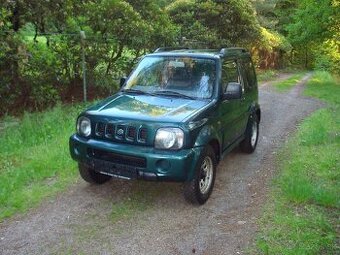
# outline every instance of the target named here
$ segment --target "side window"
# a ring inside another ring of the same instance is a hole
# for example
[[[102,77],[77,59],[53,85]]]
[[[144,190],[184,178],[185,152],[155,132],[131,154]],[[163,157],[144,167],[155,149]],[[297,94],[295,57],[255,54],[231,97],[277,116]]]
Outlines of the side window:
[[[242,84],[241,75],[240,75],[238,66],[236,61],[228,60],[226,61],[224,61],[222,68],[223,68],[222,75],[222,91],[224,92],[229,82],[236,82],[241,84],[243,86]]]
[[[256,85],[256,76],[254,68],[252,63],[250,59],[248,59],[244,61],[243,64],[245,71],[247,81],[246,83],[248,84],[249,88],[251,88]]]

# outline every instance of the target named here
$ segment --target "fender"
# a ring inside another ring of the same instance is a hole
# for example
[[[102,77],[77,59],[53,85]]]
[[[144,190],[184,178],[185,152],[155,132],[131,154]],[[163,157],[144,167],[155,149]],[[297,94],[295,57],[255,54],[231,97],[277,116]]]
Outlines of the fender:
[[[256,115],[258,118],[259,123],[261,119],[261,114],[260,105],[256,102],[252,102],[252,103],[249,110],[250,115]]]
[[[211,143],[214,148],[215,151],[218,151],[216,156],[218,160],[221,158],[221,145],[220,140],[221,142],[221,137],[214,126],[210,125],[205,125],[200,131],[198,135],[194,144],[193,148],[196,152],[197,156],[196,159],[196,163],[201,154],[204,149],[203,148],[207,145]],[[191,181],[194,177],[194,171],[190,171],[187,177],[187,181]],[[195,169],[194,167],[193,170]]]
[[[200,131],[198,135],[194,144],[194,147],[203,147],[214,141],[216,143],[217,141],[218,145],[218,155],[215,156],[219,159],[220,157],[221,147],[221,143],[222,139],[221,135],[218,131],[216,127],[212,125],[205,125]]]

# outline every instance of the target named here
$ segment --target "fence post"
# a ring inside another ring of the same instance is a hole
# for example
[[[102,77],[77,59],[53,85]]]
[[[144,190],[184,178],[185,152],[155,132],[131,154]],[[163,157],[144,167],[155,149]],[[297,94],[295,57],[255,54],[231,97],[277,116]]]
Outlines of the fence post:
[[[82,56],[82,63],[83,81],[83,99],[86,104],[87,100],[87,92],[86,75],[86,71],[85,54],[85,41],[86,37],[85,35],[85,31],[80,31],[81,44]]]

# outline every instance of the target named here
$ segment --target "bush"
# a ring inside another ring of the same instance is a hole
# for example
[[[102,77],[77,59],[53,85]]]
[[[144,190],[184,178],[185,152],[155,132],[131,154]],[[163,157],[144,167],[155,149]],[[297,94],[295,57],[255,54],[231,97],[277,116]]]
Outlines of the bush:
[[[332,40],[328,40],[318,47],[315,53],[315,70],[328,71],[336,74],[340,74],[340,54],[338,50],[337,49],[337,42],[336,42]]]

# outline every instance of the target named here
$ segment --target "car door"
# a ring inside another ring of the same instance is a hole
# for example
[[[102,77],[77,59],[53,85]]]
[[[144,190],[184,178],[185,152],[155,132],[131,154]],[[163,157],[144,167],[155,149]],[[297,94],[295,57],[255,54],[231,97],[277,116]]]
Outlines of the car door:
[[[241,98],[240,106],[240,110],[243,115],[241,116],[240,121],[239,129],[240,135],[244,134],[248,122],[250,110],[252,104],[254,100],[254,88],[251,74],[251,70],[252,66],[249,66],[249,62],[251,65],[250,59],[246,59],[239,60],[238,63],[239,68],[239,72],[241,76],[243,91],[242,100]]]
[[[223,137],[223,149],[225,149],[233,143],[236,139],[242,135],[242,126],[244,122],[245,108],[244,100],[243,95],[241,99],[223,100],[220,105],[221,132]],[[239,65],[237,59],[228,59],[222,62],[222,71],[221,80],[222,92],[223,94],[226,90],[228,83],[233,82],[240,83],[244,89],[242,74],[241,74]]]
[[[241,107],[244,114],[242,123],[241,124],[241,130],[243,134],[245,130],[248,122],[249,116],[249,113],[250,115],[252,105],[254,105],[256,101],[258,96],[257,87],[256,75],[254,69],[251,59],[247,57],[239,61],[239,68],[242,78],[244,87],[244,91],[243,96],[241,102]]]

